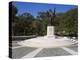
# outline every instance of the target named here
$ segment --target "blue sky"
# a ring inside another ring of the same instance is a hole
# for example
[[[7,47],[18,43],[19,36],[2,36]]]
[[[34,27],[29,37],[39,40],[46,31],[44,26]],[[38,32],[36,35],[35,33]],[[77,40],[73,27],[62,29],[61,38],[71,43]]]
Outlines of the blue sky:
[[[56,9],[57,14],[59,12],[65,12],[73,8],[78,7],[74,5],[68,5],[54,4],[50,4],[42,3],[38,3],[24,2],[13,2],[13,4],[17,7],[18,11],[17,15],[21,14],[25,12],[28,12],[35,16],[37,16],[37,13],[40,11],[46,11],[50,9],[54,10],[55,7]]]

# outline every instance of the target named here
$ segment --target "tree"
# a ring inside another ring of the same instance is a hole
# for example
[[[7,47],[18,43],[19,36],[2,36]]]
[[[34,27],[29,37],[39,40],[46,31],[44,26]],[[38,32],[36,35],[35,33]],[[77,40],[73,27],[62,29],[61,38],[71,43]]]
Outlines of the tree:
[[[18,9],[15,7],[16,6],[11,3],[9,7],[10,13],[12,18],[12,22],[15,20],[16,16],[17,12],[18,14]]]
[[[15,6],[15,4],[14,6],[11,2],[9,6],[9,11],[11,19],[10,19],[12,23],[11,27],[12,29],[11,33],[12,33],[13,36],[14,34],[15,23],[16,24],[15,22],[17,19],[16,15],[18,11],[18,10]]]
[[[56,26],[59,28],[57,30],[61,33],[59,34],[66,35],[72,35],[70,36],[74,35],[77,35],[77,32],[78,28],[77,30],[78,26],[77,23],[78,25],[77,14],[78,16],[77,12],[77,8],[73,8],[75,9],[72,9],[58,16],[59,20],[59,26]],[[65,31],[65,32],[64,33],[64,31]]]
[[[18,16],[19,19],[17,20],[17,23],[18,25],[14,27],[17,28],[15,31],[17,31],[17,33],[21,33],[22,35],[31,35],[32,34],[33,30],[32,30],[32,27],[33,27],[32,23],[35,20],[34,17],[31,14],[26,12]],[[21,30],[19,31],[19,30]],[[17,30],[18,29],[18,30]],[[21,31],[21,32],[20,32]],[[20,35],[20,34],[19,35]]]

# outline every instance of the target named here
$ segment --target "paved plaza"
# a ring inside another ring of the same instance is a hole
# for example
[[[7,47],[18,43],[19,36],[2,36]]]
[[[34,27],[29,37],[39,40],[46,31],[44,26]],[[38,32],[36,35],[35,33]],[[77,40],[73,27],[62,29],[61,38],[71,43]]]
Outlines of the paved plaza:
[[[68,47],[69,46],[65,47],[61,47],[49,48],[38,48],[32,47],[22,46],[17,43],[21,41],[12,41],[12,58],[17,58],[15,59],[24,58],[31,58],[35,57],[33,58],[38,57],[47,57],[60,56],[74,55],[77,55],[78,53],[78,48],[77,44],[73,45]],[[11,48],[11,47],[10,46],[10,48]]]

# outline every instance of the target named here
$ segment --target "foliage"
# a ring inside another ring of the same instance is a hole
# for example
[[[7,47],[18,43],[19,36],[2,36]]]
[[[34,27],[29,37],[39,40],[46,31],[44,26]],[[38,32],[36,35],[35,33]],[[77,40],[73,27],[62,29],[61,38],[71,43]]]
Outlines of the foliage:
[[[44,11],[40,12],[42,11],[38,12],[38,15],[35,17],[30,14],[31,13],[26,12],[20,15],[16,16],[16,15],[18,11],[18,10],[15,6],[11,6],[13,7],[12,11],[13,13],[12,17],[13,17],[12,25],[12,29],[13,35],[40,35],[38,36],[46,35],[48,22],[49,22],[49,17],[47,15],[47,11],[43,12]],[[56,13],[56,17],[54,21],[55,21],[55,34],[60,35],[76,36],[77,36],[78,30],[77,32],[78,28],[78,22],[77,18],[78,18],[77,8],[73,8],[75,9],[71,9],[66,12],[63,13],[59,12],[61,13]]]

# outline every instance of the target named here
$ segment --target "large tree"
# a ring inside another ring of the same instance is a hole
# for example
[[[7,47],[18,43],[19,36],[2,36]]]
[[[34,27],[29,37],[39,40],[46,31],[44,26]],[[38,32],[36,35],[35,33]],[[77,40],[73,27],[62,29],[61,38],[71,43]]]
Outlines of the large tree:
[[[66,35],[77,35],[78,30],[77,32],[78,28],[77,30],[78,26],[78,19],[76,18],[78,18],[77,14],[78,16],[77,9],[77,8],[73,9],[72,9],[58,16],[59,21],[58,19],[59,24],[60,25],[56,27],[58,27],[57,30],[61,33],[59,34]]]

